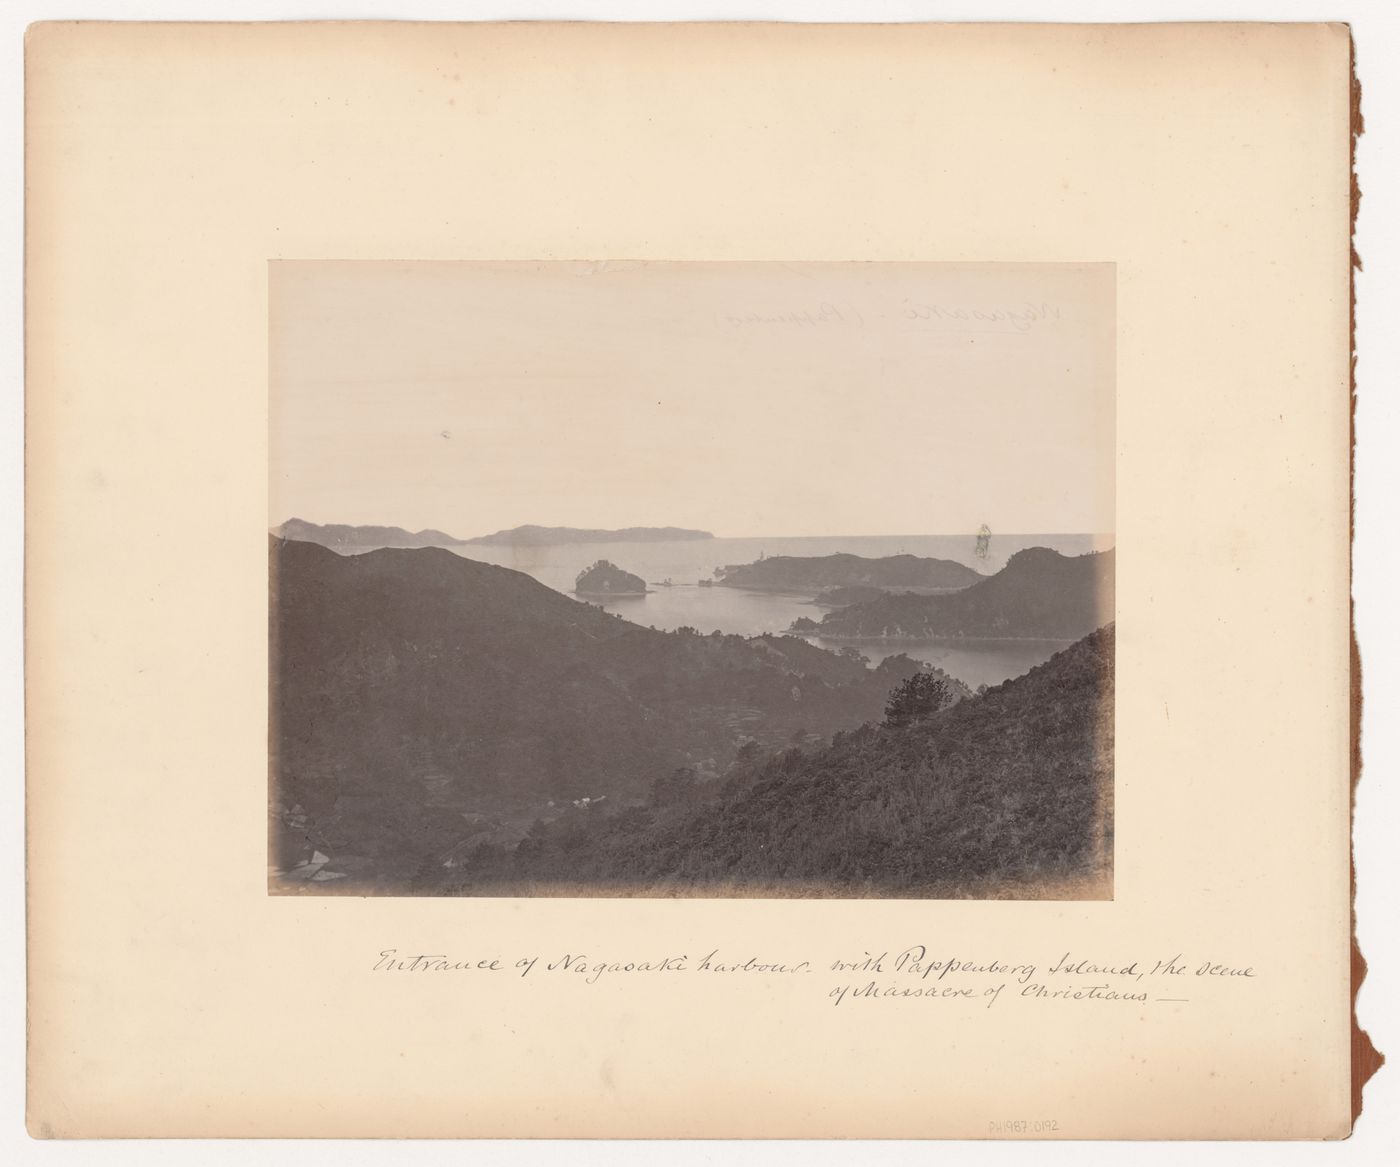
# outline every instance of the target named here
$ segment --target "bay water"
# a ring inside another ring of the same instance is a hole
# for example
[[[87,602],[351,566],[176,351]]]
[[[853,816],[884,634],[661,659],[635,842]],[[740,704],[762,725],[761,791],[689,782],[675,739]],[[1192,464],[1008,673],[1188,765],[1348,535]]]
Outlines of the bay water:
[[[1068,555],[1081,555],[1110,545],[1104,537],[1085,534],[994,534],[981,549],[975,534],[949,535],[780,537],[724,538],[654,542],[552,544],[543,546],[464,544],[447,548],[462,557],[522,571],[549,587],[571,595],[577,574],[601,558],[646,580],[651,591],[646,596],[588,599],[632,622],[662,630],[690,627],[705,635],[713,631],[746,636],[783,633],[802,615],[819,622],[825,610],[806,596],[700,584],[702,580],[714,581],[716,568],[751,563],[762,557],[787,556],[814,557],[846,553],[875,559],[900,554],[955,560],[987,576],[996,573],[1017,550],[1044,546]],[[879,642],[834,642],[810,634],[802,638],[823,648],[855,647],[873,664],[899,652],[935,665],[973,687],[997,684],[1039,665],[1070,642],[1055,640],[959,640]]]

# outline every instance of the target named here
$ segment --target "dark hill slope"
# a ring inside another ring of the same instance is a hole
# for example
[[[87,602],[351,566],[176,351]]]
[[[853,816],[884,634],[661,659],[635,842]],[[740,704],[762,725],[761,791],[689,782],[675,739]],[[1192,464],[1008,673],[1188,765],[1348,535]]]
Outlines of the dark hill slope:
[[[1114,554],[1112,550],[1069,558],[1047,548],[1032,548],[1015,553],[1001,571],[960,592],[944,595],[897,594],[851,605],[824,617],[817,630],[822,637],[859,639],[1012,638],[1077,639],[1114,619]]]
[[[441,890],[481,894],[523,894],[565,883],[628,895],[740,894],[926,896],[1044,895],[1072,889],[1071,899],[1110,894],[1113,755],[1113,629],[1111,625],[1080,641],[1027,674],[905,729],[865,726],[812,753],[791,749],[753,770],[741,766],[713,795],[667,800],[613,815],[590,809],[538,827],[512,854],[483,847]]]
[[[688,765],[720,773],[747,738],[777,748],[801,731],[825,736],[879,716],[889,690],[914,668],[911,662],[881,671],[786,637],[744,638],[656,632],[550,590],[522,573],[462,558],[444,550],[381,550],[346,558],[310,543],[272,541],[272,753],[276,800],[307,815],[306,839],[341,853],[406,855],[452,833],[466,811],[526,811],[552,800],[643,795],[657,776]]]

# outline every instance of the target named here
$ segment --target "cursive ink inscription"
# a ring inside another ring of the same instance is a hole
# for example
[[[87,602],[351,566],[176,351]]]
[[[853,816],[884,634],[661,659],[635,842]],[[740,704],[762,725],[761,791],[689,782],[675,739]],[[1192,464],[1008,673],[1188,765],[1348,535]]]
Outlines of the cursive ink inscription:
[[[371,971],[404,974],[463,973],[508,973],[514,978],[563,978],[586,987],[622,979],[663,980],[671,984],[703,977],[711,983],[773,978],[797,982],[821,992],[832,1006],[851,1008],[873,1002],[918,1001],[985,1007],[1050,1007],[1052,1003],[1190,1005],[1193,984],[1207,994],[1226,984],[1241,985],[1261,976],[1252,964],[1174,954],[1168,957],[1118,956],[1111,958],[1065,951],[1047,960],[1014,959],[1000,955],[948,952],[922,943],[820,959],[699,947],[689,952],[593,955],[582,949],[551,954],[473,955],[381,949],[371,963]]]
[[[397,949],[386,949],[381,951],[373,969],[377,971],[410,972],[476,971],[501,971],[500,959],[480,960],[452,960],[445,954],[421,954],[400,956]]]

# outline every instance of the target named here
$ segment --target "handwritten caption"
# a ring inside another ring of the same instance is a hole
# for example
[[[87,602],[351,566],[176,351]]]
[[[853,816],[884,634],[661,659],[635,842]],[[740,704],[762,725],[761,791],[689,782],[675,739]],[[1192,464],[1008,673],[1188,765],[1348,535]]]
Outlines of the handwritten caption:
[[[445,952],[406,952],[394,947],[380,950],[371,964],[373,973],[421,976],[464,974],[521,978],[567,978],[587,987],[622,978],[708,977],[800,981],[839,1008],[874,1001],[917,1000],[974,1003],[989,1009],[1004,1001],[1190,1004],[1193,990],[1212,983],[1253,981],[1261,975],[1253,966],[1176,953],[1166,958],[1118,960],[1086,958],[1068,951],[1048,961],[1020,961],[951,955],[919,943],[902,948],[822,959],[790,960],[743,952],[727,953],[719,949],[627,959],[601,957],[582,951],[540,955],[464,957]]]

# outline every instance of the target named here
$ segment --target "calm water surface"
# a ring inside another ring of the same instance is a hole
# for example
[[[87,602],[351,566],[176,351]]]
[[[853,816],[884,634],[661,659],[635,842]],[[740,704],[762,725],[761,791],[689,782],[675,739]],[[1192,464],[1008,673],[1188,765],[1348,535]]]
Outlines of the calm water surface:
[[[653,590],[647,596],[593,601],[635,623],[668,631],[687,625],[705,634],[714,631],[747,636],[783,632],[801,615],[819,621],[825,610],[803,596],[748,591],[720,586],[700,587],[699,580],[712,579],[716,568],[779,555],[813,557],[844,553],[876,558],[903,553],[958,561],[984,574],[995,574],[1016,551],[1033,546],[1046,546],[1068,555],[1080,555],[1109,544],[1093,535],[993,535],[986,557],[977,556],[975,536],[820,537],[721,539],[654,543],[566,544],[536,547],[476,544],[448,548],[463,557],[519,570],[560,592],[571,593],[578,573],[601,558],[645,579]],[[996,683],[1024,673],[1070,643],[1065,641],[832,642],[810,635],[807,640],[824,648],[855,647],[873,664],[900,652],[938,666],[971,686]]]

